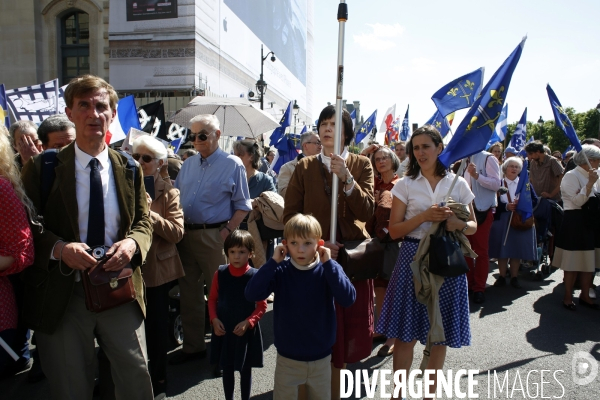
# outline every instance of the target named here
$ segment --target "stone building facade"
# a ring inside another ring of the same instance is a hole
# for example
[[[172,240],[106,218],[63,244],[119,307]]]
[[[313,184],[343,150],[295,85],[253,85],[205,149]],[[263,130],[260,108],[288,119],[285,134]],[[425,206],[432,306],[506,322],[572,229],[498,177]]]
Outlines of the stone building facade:
[[[32,85],[58,78],[61,85],[66,84],[71,77],[84,73],[90,73],[109,79],[109,46],[108,23],[110,2],[94,0],[19,0],[17,1],[2,1],[0,7],[0,57],[4,61],[0,71],[0,83],[4,83],[7,89]]]

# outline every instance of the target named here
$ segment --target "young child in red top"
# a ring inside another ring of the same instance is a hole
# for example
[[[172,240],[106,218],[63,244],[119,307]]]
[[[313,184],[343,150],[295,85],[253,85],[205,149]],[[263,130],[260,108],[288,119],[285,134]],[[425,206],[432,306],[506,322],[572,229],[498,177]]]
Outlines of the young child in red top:
[[[246,300],[244,293],[247,284],[257,270],[249,266],[249,260],[253,255],[255,247],[254,241],[250,233],[244,230],[236,230],[229,235],[224,243],[224,249],[230,264],[220,266],[215,273],[212,283],[208,305],[210,318],[213,328],[210,360],[212,364],[223,369],[223,384],[226,400],[233,400],[235,380],[234,371],[239,371],[241,376],[241,399],[245,400],[250,398],[252,375],[251,368],[263,366],[263,350],[261,330],[258,322],[265,312],[267,307],[266,300],[254,302]]]

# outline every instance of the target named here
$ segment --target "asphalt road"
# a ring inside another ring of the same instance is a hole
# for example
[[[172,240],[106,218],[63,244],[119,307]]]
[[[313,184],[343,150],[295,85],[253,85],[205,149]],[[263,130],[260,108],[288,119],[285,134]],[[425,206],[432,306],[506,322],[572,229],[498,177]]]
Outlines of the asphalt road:
[[[472,345],[461,349],[449,349],[444,368],[455,373],[462,369],[480,371],[473,379],[477,382],[473,392],[483,399],[492,398],[503,399],[560,398],[570,400],[597,400],[600,396],[600,374],[587,385],[574,384],[573,367],[579,379],[598,369],[600,358],[600,312],[580,307],[574,312],[564,309],[561,305],[563,290],[561,271],[554,271],[542,281],[535,281],[527,273],[521,276],[522,289],[487,287],[485,304],[479,305],[471,303],[471,315]],[[212,377],[207,359],[178,366],[168,366],[168,397],[175,399],[223,399],[221,379]],[[258,400],[272,399],[272,393],[276,351],[273,344],[272,325],[273,314],[271,305],[261,322],[265,347],[264,368],[253,370],[252,398]],[[25,373],[0,382],[0,400],[34,399],[49,399],[47,381],[31,384],[25,383]],[[371,378],[385,369],[391,370],[391,358],[378,358],[376,354],[380,344],[376,344],[370,358],[348,366],[350,371],[363,370]],[[366,388],[361,384],[360,393],[352,393],[350,398],[382,398],[379,385],[372,397],[367,397]],[[413,368],[419,368],[423,346],[416,344]],[[488,277],[488,284],[492,284],[495,278],[495,264],[490,264],[493,273]],[[466,391],[468,380],[462,377],[460,387]],[[600,277],[594,282],[600,286]],[[235,398],[240,398],[238,389]]]

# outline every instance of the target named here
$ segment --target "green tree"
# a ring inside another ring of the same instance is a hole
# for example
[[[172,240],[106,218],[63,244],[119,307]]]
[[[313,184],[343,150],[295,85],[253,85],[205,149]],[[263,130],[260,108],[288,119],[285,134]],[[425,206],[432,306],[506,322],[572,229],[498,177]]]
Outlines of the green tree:
[[[527,120],[527,141],[533,136],[537,140],[539,140],[553,150],[558,150],[562,152],[571,144],[562,130],[556,126],[554,120],[547,120],[541,127],[536,123]],[[580,140],[587,138],[600,138],[600,113],[595,108],[578,114],[572,107],[567,107],[566,112],[574,126]],[[506,144],[508,145],[516,128],[517,122],[507,125],[507,131]]]

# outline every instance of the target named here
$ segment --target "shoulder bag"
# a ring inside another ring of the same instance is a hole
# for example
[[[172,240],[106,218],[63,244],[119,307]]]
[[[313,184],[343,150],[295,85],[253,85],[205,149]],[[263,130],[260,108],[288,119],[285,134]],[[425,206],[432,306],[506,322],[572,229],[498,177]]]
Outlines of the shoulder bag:
[[[428,251],[429,259],[429,272],[444,277],[455,277],[467,273],[469,269],[462,251],[460,243],[454,232],[450,232],[446,230],[446,221],[440,223],[438,228],[434,234],[430,235],[430,246]]]
[[[528,230],[532,228],[534,224],[534,219],[533,215],[529,218],[523,221],[519,212],[513,212],[510,224],[511,228],[518,230]],[[512,201],[509,190],[506,194],[510,204]],[[508,190],[506,182],[504,179],[504,185]]]
[[[130,265],[119,271],[106,271],[103,267],[110,257],[104,255],[105,248],[100,253],[101,246],[93,249],[92,256],[101,261],[93,268],[81,272],[83,285],[85,294],[85,301],[86,307],[89,311],[99,313],[136,300],[135,290],[132,279],[133,270]]]

